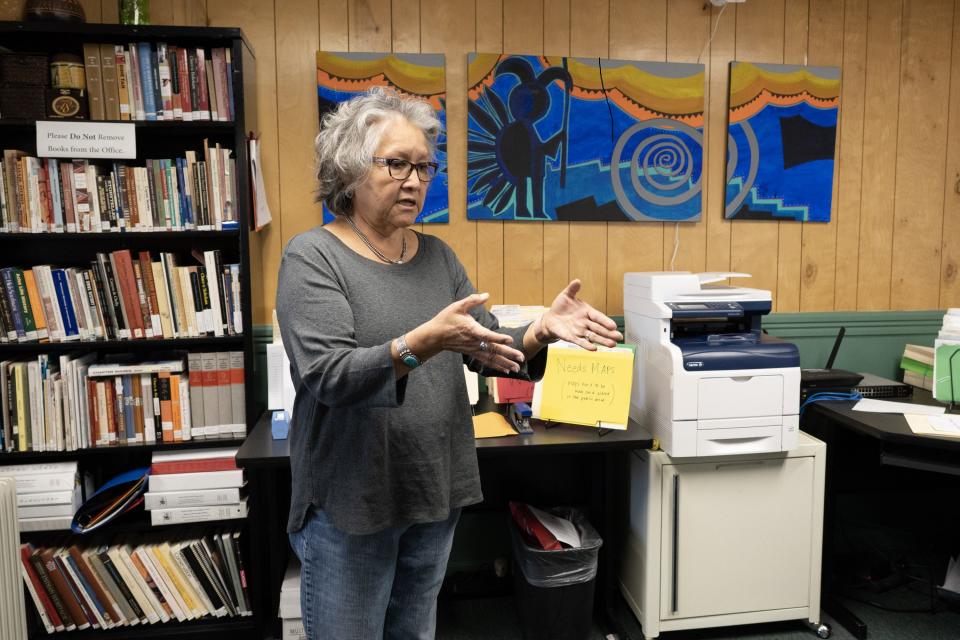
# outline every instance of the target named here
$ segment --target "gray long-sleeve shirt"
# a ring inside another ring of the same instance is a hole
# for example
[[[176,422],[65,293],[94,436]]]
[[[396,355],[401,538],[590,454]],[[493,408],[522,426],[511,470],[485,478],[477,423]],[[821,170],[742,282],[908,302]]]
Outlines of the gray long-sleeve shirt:
[[[465,359],[458,353],[444,351],[397,380],[391,354],[391,340],[436,316],[444,307],[475,292],[454,252],[438,238],[421,235],[418,253],[407,263],[396,265],[375,262],[356,253],[328,231],[319,226],[292,239],[285,250],[280,269],[276,310],[296,392],[290,434],[292,497],[287,531],[299,531],[311,506],[323,507],[339,529],[352,534],[367,534],[400,524],[445,520],[452,509],[482,501],[470,409],[462,367]],[[481,324],[512,336],[515,348],[521,348],[525,328],[500,330],[496,319],[480,305],[471,312]],[[542,376],[545,350],[521,369],[520,377]],[[480,371],[479,364],[467,358],[469,368]]]

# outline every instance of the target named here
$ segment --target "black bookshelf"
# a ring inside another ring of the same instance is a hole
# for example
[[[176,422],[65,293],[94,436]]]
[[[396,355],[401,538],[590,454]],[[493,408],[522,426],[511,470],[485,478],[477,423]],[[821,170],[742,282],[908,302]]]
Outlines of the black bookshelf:
[[[34,343],[7,343],[0,346],[0,356],[11,354],[24,355],[24,354],[89,352],[93,351],[104,352],[122,352],[137,353],[200,350],[216,350],[226,347],[238,347],[244,344],[246,337],[239,335],[234,336],[191,338],[84,341]]]
[[[139,165],[143,159],[178,157],[187,149],[200,150],[204,139],[233,150],[236,166],[238,228],[221,230],[139,231],[88,233],[0,233],[0,265],[27,268],[44,263],[67,267],[88,265],[97,253],[127,248],[154,252],[167,251],[186,257],[192,250],[220,250],[225,263],[239,263],[242,335],[200,338],[81,341],[61,343],[0,343],[0,360],[28,358],[32,355],[97,352],[107,354],[130,353],[152,358],[174,351],[243,351],[246,388],[246,418],[248,434],[263,411],[254,391],[255,367],[252,306],[254,269],[249,262],[251,214],[247,128],[255,129],[255,102],[244,98],[254,89],[255,59],[253,48],[239,28],[222,28],[0,21],[0,44],[15,53],[82,53],[82,43],[129,44],[135,42],[165,43],[178,46],[231,49],[234,121],[121,121],[134,126],[137,136],[137,159],[122,161]],[[239,446],[244,439],[196,439],[186,442],[96,447],[73,451],[0,453],[0,465],[77,460],[82,471],[92,473],[97,485],[124,470],[149,465],[153,451]],[[216,619],[69,632],[64,637],[95,640],[122,640],[145,637],[198,639],[211,637],[262,638],[263,620],[276,614],[255,608],[252,617]],[[249,553],[263,547],[263,536],[251,518],[213,523],[190,524],[183,527],[234,526],[243,532],[247,576],[253,604],[263,600],[259,593],[263,583]],[[0,148],[17,149],[36,156],[35,120],[0,118]],[[153,527],[143,510],[122,516],[93,534],[122,539],[127,534],[179,530],[174,526]],[[89,537],[62,531],[21,533],[21,540],[39,542],[69,539],[81,544]],[[42,628],[33,627],[30,638],[46,637]],[[34,606],[28,597],[28,611]]]
[[[54,636],[80,640],[142,640],[146,637],[153,638],[175,638],[179,640],[208,640],[212,638],[229,638],[233,640],[254,639],[260,640],[257,623],[254,616],[235,618],[219,618],[180,622],[171,620],[170,622],[100,630],[91,630],[73,631],[55,634]],[[54,637],[43,633],[35,637]]]
[[[99,459],[110,457],[128,456],[132,454],[141,454],[149,462],[149,454],[155,451],[181,450],[185,448],[196,449],[228,447],[238,447],[246,440],[243,438],[226,438],[222,439],[195,439],[185,443],[168,443],[134,444],[94,447],[80,449],[73,451],[65,451],[0,453],[0,465],[11,464],[20,464],[87,459],[95,462]]]

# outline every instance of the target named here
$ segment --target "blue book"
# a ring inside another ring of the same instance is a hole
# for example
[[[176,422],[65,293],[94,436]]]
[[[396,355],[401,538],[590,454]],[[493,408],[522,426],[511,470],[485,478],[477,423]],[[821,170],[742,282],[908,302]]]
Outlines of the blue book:
[[[122,375],[122,400],[124,412],[124,420],[127,442],[130,443],[135,442],[137,437],[133,413],[133,396],[130,375]]]
[[[63,269],[52,269],[51,273],[55,288],[58,303],[64,322],[64,340],[71,340],[79,337],[79,331],[75,313],[66,274]]]
[[[26,333],[23,316],[23,312],[19,303],[19,297],[16,293],[16,289],[12,267],[7,267],[0,270],[0,276],[2,276],[4,293],[7,299],[18,340],[24,340],[26,337]]]
[[[144,110],[146,119],[153,121],[157,120],[157,105],[154,92],[153,80],[154,76],[153,63],[153,59],[150,42],[138,42],[137,46],[138,62],[141,81],[141,88],[143,96]]]
[[[93,603],[99,613],[101,618],[112,620],[112,618],[98,598],[96,592],[87,580],[85,575],[81,570],[74,558],[68,553],[63,556],[63,561],[68,564],[73,569],[73,573],[79,581],[81,588],[86,592],[89,601]]]
[[[184,226],[194,227],[194,217],[190,205],[190,199],[187,194],[186,187],[184,180],[184,170],[186,158],[176,158],[176,169],[179,195]]]

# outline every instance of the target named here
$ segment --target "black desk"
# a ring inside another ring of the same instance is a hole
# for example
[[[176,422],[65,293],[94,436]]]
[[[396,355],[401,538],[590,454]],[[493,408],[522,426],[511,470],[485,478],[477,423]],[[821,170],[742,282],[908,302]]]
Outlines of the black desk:
[[[824,441],[827,446],[824,528],[822,609],[860,640],[867,638],[867,626],[830,592],[835,566],[835,529],[837,521],[837,495],[843,488],[863,484],[862,476],[885,467],[960,476],[960,439],[915,435],[902,415],[853,411],[854,401],[832,401],[810,404],[801,420],[802,430]],[[912,401],[919,404],[936,404],[929,392],[915,391]]]
[[[654,440],[639,424],[631,421],[627,430],[599,432],[594,428],[559,424],[545,426],[535,421],[533,434],[476,440],[482,478],[486,467],[507,463],[518,456],[529,462],[530,456],[587,455],[590,475],[595,479],[591,494],[593,521],[605,542],[600,551],[597,584],[597,605],[608,626],[617,626],[616,616],[611,615],[611,608],[618,597],[613,552],[617,547],[613,537],[620,534],[617,525],[623,515],[614,512],[618,492],[623,492],[622,479],[616,476],[614,464],[607,464],[610,457],[635,449],[650,448]],[[258,422],[238,452],[236,460],[246,470],[251,504],[251,517],[258,520],[257,526],[251,527],[251,547],[257,551],[253,560],[258,566],[253,574],[262,584],[252,586],[252,595],[264,614],[262,620],[269,626],[274,621],[279,601],[279,590],[286,565],[288,544],[285,531],[289,493],[289,440],[272,440],[270,414],[266,413]],[[478,413],[496,406],[485,397],[477,409]]]

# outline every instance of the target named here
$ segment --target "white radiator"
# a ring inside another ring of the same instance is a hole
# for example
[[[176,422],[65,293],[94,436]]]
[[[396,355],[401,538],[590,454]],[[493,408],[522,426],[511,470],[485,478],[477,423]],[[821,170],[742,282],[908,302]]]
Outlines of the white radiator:
[[[13,478],[0,477],[0,638],[14,640],[26,640],[27,636],[24,591],[20,568],[19,531],[17,512],[16,484]]]

